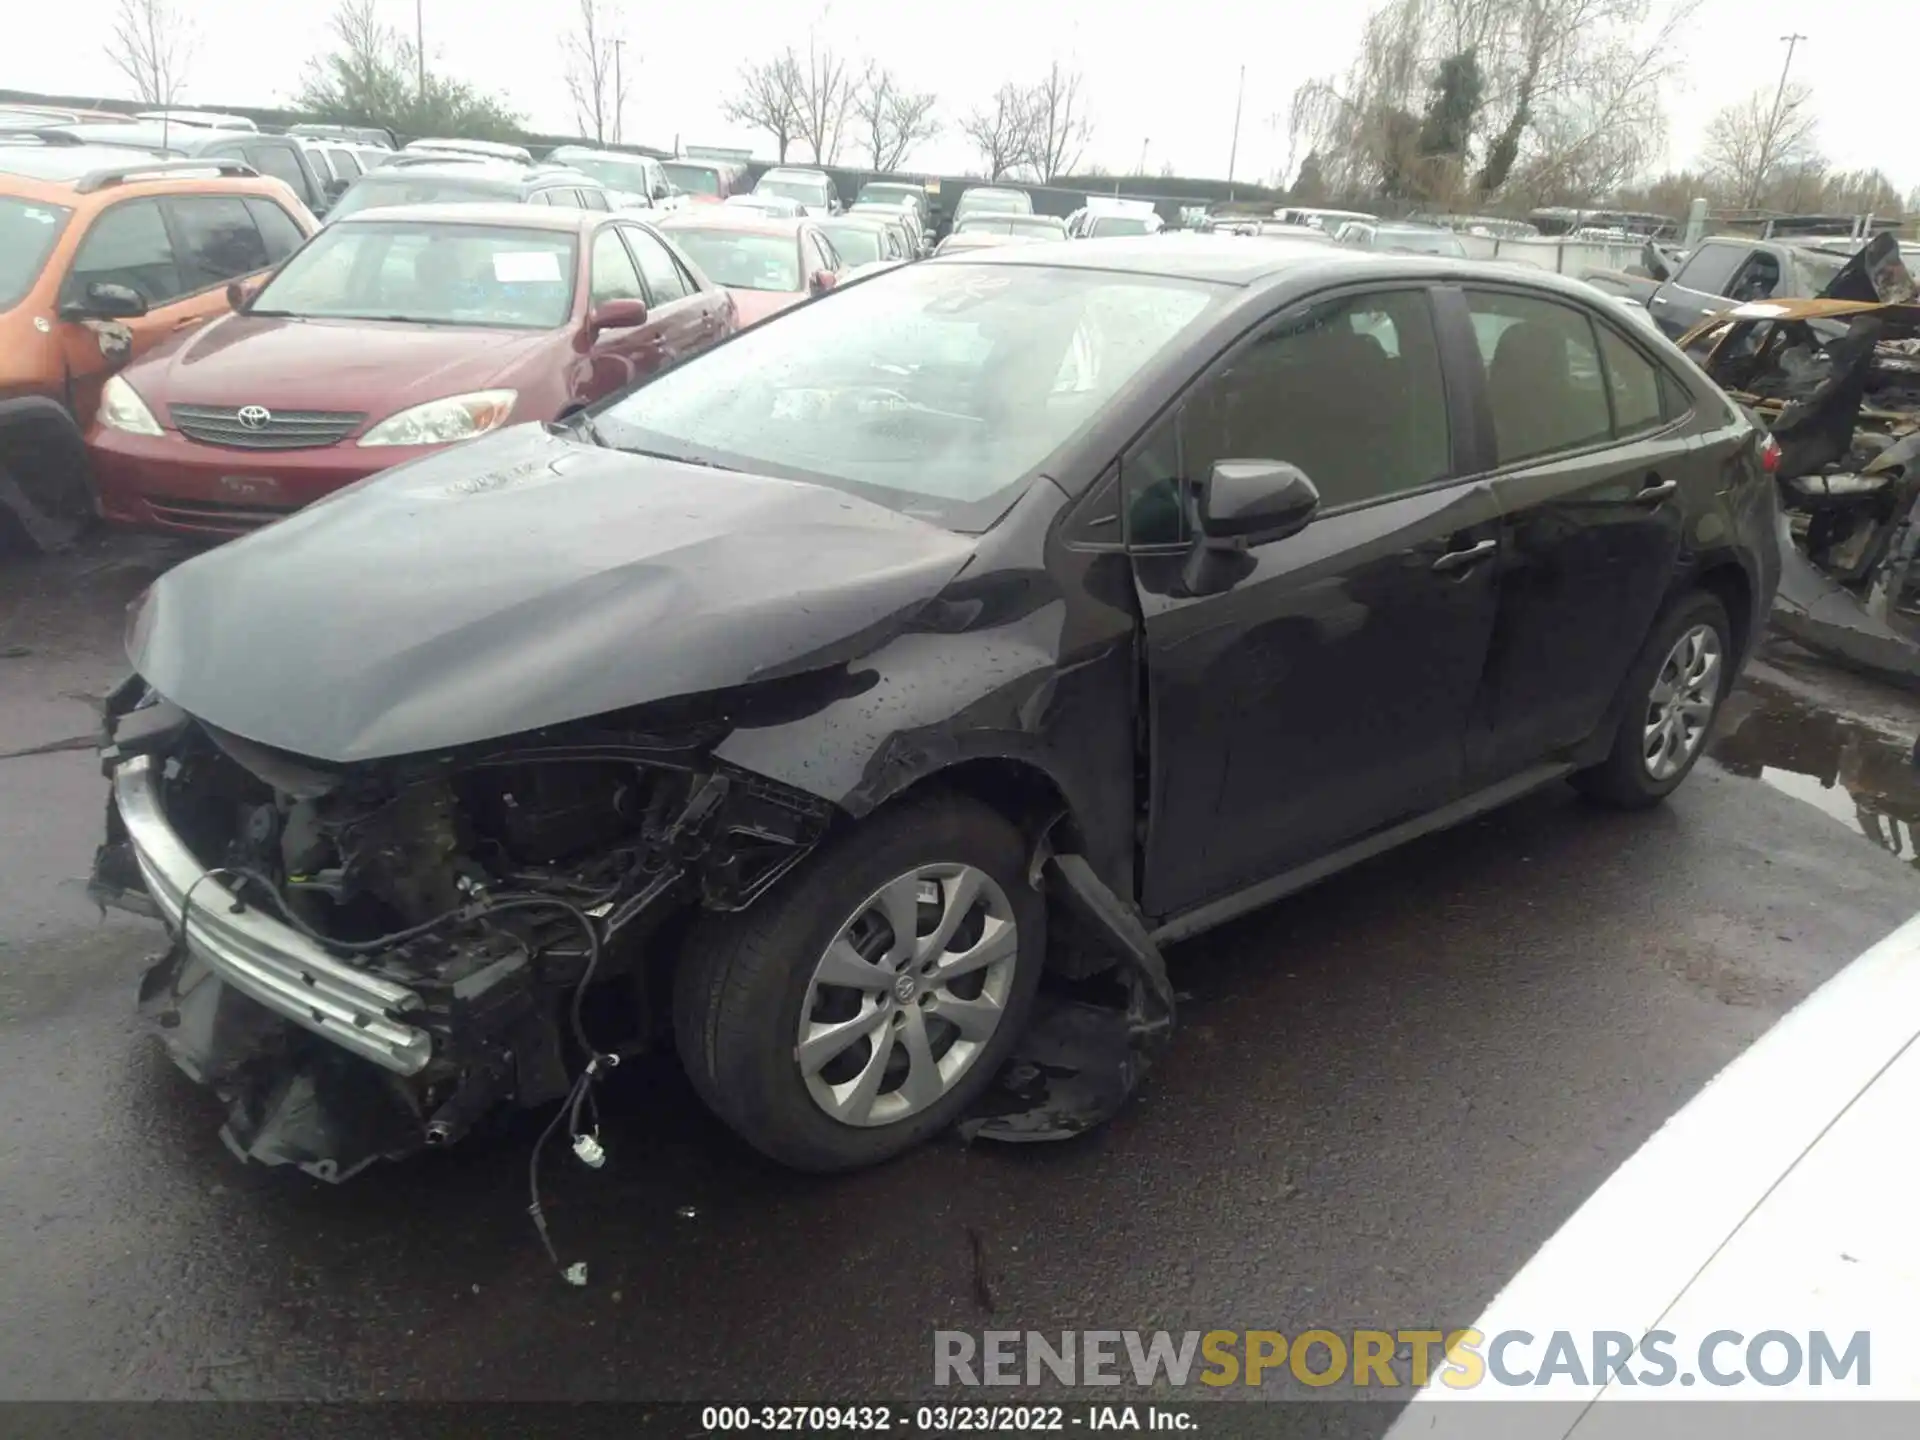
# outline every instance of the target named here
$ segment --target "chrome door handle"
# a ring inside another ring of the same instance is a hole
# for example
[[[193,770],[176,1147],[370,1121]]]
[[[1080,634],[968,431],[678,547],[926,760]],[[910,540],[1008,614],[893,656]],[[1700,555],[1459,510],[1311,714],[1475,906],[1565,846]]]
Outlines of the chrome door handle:
[[[1431,568],[1434,572],[1447,573],[1466,569],[1493,554],[1497,548],[1497,541],[1488,538],[1466,549],[1444,554],[1434,561]]]
[[[1633,497],[1636,503],[1656,503],[1673,495],[1678,490],[1678,482],[1674,480],[1649,482]]]
[[[1658,295],[1650,297],[1650,304],[1663,306],[1671,303],[1668,299]]]

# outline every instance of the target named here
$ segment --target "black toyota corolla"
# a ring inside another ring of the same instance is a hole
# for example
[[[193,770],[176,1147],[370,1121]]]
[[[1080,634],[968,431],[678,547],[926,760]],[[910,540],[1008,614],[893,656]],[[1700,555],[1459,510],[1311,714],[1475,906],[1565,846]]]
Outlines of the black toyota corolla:
[[[747,332],[569,423],[520,426],[380,475],[162,577],[131,617],[133,677],[108,706],[111,807],[95,892],[157,913],[174,939],[141,991],[177,1061],[226,1098],[235,1150],[337,1179],[373,1159],[454,1141],[495,1110],[552,1103],[576,1133],[595,1077],[626,1053],[671,1044],[711,1109],[763,1153],[808,1170],[868,1165],[955,1124],[1014,1139],[1071,1134],[1115,1109],[1174,1020],[1159,950],[1399,842],[1563,778],[1610,805],[1648,806],[1679,786],[1766,616],[1779,571],[1772,490],[1751,425],[1679,352],[1582,287],[1522,269],[1268,241],[1158,236],[981,252],[883,274]]]

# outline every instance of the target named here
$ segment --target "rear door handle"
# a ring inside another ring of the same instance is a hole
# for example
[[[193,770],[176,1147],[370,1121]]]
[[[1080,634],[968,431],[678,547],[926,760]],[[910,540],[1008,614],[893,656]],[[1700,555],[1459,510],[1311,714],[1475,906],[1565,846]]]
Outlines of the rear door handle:
[[[1673,495],[1678,490],[1678,482],[1674,480],[1661,481],[1651,478],[1634,497],[1636,503],[1647,504],[1657,503]]]
[[[1497,541],[1487,538],[1466,549],[1446,553],[1434,561],[1431,568],[1436,573],[1449,573],[1466,569],[1491,556],[1497,550]]]

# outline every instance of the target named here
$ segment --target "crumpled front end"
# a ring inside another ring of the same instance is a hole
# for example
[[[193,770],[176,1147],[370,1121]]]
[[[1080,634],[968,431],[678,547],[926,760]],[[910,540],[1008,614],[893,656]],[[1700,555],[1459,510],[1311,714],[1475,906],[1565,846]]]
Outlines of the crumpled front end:
[[[104,767],[112,783],[107,839],[95,861],[94,896],[160,918],[172,943],[142,984],[142,1003],[179,1066],[228,1102],[224,1139],[240,1156],[338,1181],[375,1160],[456,1141],[494,1110],[534,1106],[568,1095],[585,1065],[644,1046],[651,1026],[654,937],[689,911],[741,909],[781,878],[826,832],[829,804],[711,759],[711,733],[693,719],[667,735],[625,726],[617,716],[432,756],[346,766],[323,765],[248,742],[192,719],[134,679],[109,699]]]

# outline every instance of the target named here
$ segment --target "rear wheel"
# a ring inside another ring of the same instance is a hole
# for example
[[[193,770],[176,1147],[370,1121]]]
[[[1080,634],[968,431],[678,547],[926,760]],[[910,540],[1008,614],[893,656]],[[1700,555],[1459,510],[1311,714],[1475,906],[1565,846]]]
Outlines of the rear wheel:
[[[998,814],[965,797],[941,795],[881,811],[830,844],[744,915],[703,917],[675,975],[675,1029],[682,1062],[707,1104],[749,1143],[784,1164],[816,1172],[855,1168],[891,1157],[950,1126],[991,1081],[1025,1024],[1044,955],[1044,905],[1026,879],[1026,848],[1017,829]]]
[[[1654,625],[1625,682],[1621,722],[1610,754],[1598,765],[1575,775],[1572,783],[1591,799],[1620,808],[1642,808],[1657,804],[1681,784],[1698,759],[1733,673],[1730,627],[1723,604],[1712,595],[1696,591],[1670,606]]]

